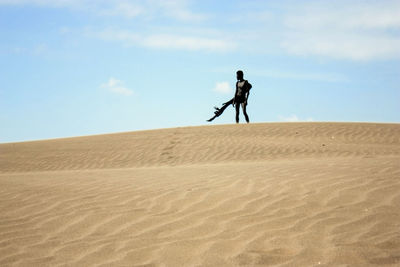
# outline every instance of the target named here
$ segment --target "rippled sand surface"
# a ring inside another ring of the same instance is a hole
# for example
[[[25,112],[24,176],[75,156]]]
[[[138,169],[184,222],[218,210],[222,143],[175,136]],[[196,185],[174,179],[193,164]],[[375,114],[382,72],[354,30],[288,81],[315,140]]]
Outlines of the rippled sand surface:
[[[189,127],[18,143],[0,144],[0,266],[288,266],[400,266],[400,124],[342,123],[266,123],[260,124]]]

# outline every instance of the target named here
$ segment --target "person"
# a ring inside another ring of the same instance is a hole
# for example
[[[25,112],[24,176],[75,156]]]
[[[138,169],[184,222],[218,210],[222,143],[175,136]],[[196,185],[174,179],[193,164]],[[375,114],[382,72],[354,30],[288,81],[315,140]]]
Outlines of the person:
[[[233,103],[234,108],[235,106],[236,112],[236,123],[239,123],[239,110],[241,105],[242,109],[242,110],[245,117],[247,123],[249,123],[249,119],[248,115],[246,111],[246,107],[248,102],[249,93],[252,86],[246,79],[245,81],[243,75],[244,77],[243,71],[239,70],[236,73],[237,78],[235,96],[234,94]]]

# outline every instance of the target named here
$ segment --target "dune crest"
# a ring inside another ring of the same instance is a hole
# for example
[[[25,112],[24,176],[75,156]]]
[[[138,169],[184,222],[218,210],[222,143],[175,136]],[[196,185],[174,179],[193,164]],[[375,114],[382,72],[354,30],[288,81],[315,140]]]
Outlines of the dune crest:
[[[121,168],[144,167],[156,166],[206,164],[240,162],[249,162],[291,158],[295,159],[320,157],[387,156],[400,154],[399,137],[400,126],[396,124],[338,123],[270,123],[266,124],[232,125],[175,128],[82,137],[16,143],[0,144],[0,172],[21,172]]]
[[[338,123],[270,123],[261,124],[190,127],[18,143],[0,144],[0,266],[306,266],[400,266],[400,124]]]

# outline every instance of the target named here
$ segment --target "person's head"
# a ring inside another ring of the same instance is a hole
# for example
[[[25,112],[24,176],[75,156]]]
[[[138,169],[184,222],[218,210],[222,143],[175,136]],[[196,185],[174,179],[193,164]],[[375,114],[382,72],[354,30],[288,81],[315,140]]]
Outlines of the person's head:
[[[239,70],[236,72],[237,80],[243,80],[243,71],[242,70]]]

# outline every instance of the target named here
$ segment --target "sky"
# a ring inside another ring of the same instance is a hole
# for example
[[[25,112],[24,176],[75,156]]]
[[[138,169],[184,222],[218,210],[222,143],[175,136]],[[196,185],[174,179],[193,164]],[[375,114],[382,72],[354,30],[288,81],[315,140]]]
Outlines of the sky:
[[[205,121],[213,115],[213,108],[233,98],[237,70],[244,70],[244,76],[252,85],[247,109],[251,122],[324,121],[353,122],[400,122],[400,1],[365,1],[357,0],[335,1],[180,0],[0,0],[0,143],[162,128],[234,123],[234,108],[228,108],[222,116],[210,123]]]

